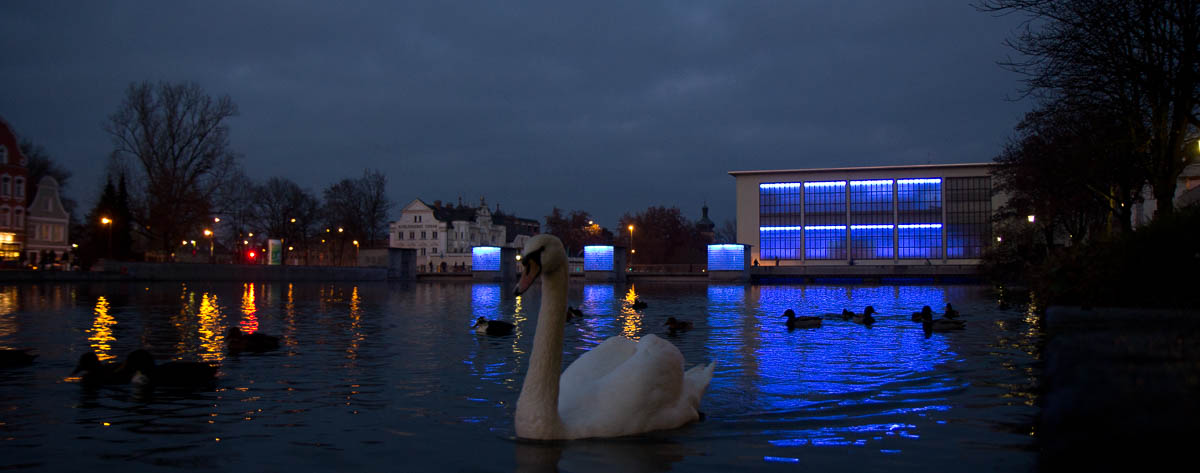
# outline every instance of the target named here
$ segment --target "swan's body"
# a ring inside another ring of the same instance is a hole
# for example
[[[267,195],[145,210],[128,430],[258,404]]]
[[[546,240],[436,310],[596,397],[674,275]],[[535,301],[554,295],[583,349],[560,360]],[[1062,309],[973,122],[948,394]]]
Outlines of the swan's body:
[[[950,331],[961,330],[965,328],[965,323],[957,320],[941,319],[934,320],[931,313],[925,313],[922,318],[923,329],[927,336],[934,332],[946,332]]]
[[[528,368],[515,413],[514,424],[518,437],[536,439],[569,439],[631,435],[655,430],[675,428],[699,419],[699,401],[711,379],[715,364],[696,366],[684,373],[684,358],[675,346],[650,333],[637,342],[618,336],[612,337],[581,356],[560,375],[564,321],[566,314],[567,282],[566,256],[561,243],[556,237],[542,234],[530,239],[522,252],[523,276],[517,290],[518,295],[527,290],[538,277],[542,277],[541,305]]]
[[[822,326],[823,320],[821,317],[811,316],[801,316],[797,317],[792,309],[787,309],[783,315],[788,318],[785,324],[789,330],[796,328],[818,328]]]
[[[870,325],[876,322],[876,319],[871,315],[876,313],[873,306],[866,306],[862,314],[852,314],[854,324],[855,323],[866,325]]]

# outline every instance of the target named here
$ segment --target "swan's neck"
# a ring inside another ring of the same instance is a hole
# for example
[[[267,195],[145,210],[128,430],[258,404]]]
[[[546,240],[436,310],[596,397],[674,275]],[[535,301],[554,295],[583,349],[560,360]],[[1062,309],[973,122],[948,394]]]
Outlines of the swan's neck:
[[[565,432],[558,412],[559,380],[561,368],[564,325],[567,289],[567,272],[561,268],[553,273],[542,273],[541,304],[529,364],[515,414],[515,425],[517,436],[522,438],[545,439],[561,438]]]

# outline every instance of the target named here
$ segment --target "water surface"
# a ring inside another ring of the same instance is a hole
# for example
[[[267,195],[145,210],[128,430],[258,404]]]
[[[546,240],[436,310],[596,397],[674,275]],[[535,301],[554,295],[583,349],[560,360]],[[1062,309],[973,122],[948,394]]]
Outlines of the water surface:
[[[567,471],[717,471],[876,468],[995,471],[1033,470],[1038,330],[1034,314],[998,310],[983,288],[967,286],[755,286],[688,284],[572,284],[569,302],[585,311],[585,319],[566,323],[563,361],[568,363],[612,335],[640,338],[653,332],[677,345],[689,364],[716,361],[719,367],[701,405],[707,420],[683,428],[627,439],[543,443],[516,441],[511,420],[528,358],[540,295],[535,290],[518,299],[498,284],[204,283],[8,285],[0,288],[0,348],[31,347],[41,355],[31,367],[0,370],[0,469],[51,471],[115,470],[120,468],[212,471],[253,465],[256,471],[322,470]],[[91,350],[112,361],[145,346],[161,360],[203,360],[222,364],[216,388],[196,391],[147,390],[126,386],[89,389],[69,375],[80,354]],[[808,316],[871,304],[881,313],[874,328],[828,319],[822,328],[787,330],[780,315],[787,307]],[[224,331],[231,325],[281,336],[283,348],[268,354],[231,356],[225,352]],[[939,311],[948,300],[965,316],[968,330],[926,337],[908,315],[927,304]],[[490,337],[475,334],[468,326],[479,316],[517,323],[514,336]],[[671,336],[662,325],[669,315],[693,321],[695,329]],[[634,295],[650,305],[640,312],[628,308]]]

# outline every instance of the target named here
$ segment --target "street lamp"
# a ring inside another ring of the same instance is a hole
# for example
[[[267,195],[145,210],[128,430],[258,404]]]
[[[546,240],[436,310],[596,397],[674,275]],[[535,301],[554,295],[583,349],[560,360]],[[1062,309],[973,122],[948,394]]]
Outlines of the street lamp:
[[[1035,215],[1029,215],[1028,214],[1027,219],[1029,223],[1034,223],[1035,221]]]
[[[357,240],[353,240],[353,244],[356,250],[355,266],[359,265],[358,264],[359,250],[359,241]]]
[[[112,260],[112,220],[107,217],[102,217],[100,221],[103,226],[104,224],[107,228],[108,238],[108,258]]]
[[[630,233],[630,249],[631,249],[629,261],[630,267],[632,267],[633,260],[632,259],[635,252],[634,245],[634,239],[633,241],[634,233],[634,226],[629,224],[628,229]]]
[[[203,234],[210,239],[210,263],[215,262],[214,253],[214,243],[213,232],[209,229],[204,229]]]

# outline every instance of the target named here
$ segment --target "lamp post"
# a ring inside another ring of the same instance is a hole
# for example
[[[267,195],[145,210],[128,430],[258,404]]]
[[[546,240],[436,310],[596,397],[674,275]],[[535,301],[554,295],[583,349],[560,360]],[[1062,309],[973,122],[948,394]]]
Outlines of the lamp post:
[[[112,220],[107,217],[101,217],[101,224],[107,226],[108,248],[108,258],[112,260]]]
[[[359,248],[359,241],[357,240],[353,240],[353,244],[355,248],[355,266],[358,266]]]
[[[203,234],[210,239],[210,264],[215,262],[214,253],[214,233],[209,229],[204,229]]]
[[[633,241],[634,233],[634,226],[629,224],[628,229],[630,233],[630,247],[631,251],[629,260],[630,268],[632,270],[633,259],[633,255],[636,251],[634,247],[634,239]]]

